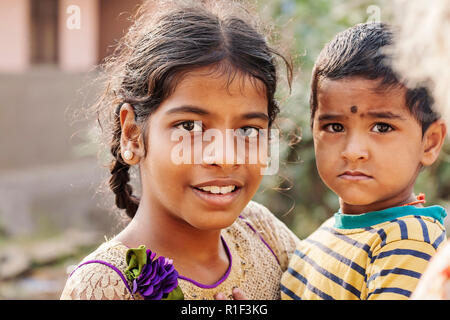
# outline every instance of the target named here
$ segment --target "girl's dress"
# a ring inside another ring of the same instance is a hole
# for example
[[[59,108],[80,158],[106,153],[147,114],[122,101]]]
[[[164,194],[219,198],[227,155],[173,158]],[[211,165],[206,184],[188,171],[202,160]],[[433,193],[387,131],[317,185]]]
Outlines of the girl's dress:
[[[273,300],[280,299],[280,281],[282,273],[286,270],[289,259],[299,241],[295,235],[263,205],[251,201],[243,211],[237,220],[229,227],[221,231],[221,237],[228,255],[230,263],[227,272],[217,282],[211,285],[205,285],[180,275],[178,279],[178,283],[184,295],[184,299],[190,300],[197,299],[214,299],[214,295],[219,292],[231,294],[233,288],[238,287],[243,291],[247,299],[258,300]],[[111,240],[102,244],[92,253],[85,257],[70,276],[61,295],[61,299],[123,300],[144,299],[138,292],[132,295],[133,284],[124,276],[127,265],[125,256],[128,248],[119,242]]]
[[[418,285],[412,296],[412,300],[450,300],[450,241],[447,240],[444,246],[440,248],[436,255],[432,259],[427,269],[420,280]]]

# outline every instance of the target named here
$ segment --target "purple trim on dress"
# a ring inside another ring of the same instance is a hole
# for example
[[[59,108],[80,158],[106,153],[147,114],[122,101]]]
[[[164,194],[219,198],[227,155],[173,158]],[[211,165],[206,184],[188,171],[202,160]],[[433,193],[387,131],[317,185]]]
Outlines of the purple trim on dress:
[[[133,298],[134,300],[134,297],[130,288],[128,282],[125,277],[119,269],[113,265],[105,261],[101,260],[89,260],[79,265],[70,273],[69,277],[72,276],[73,273],[82,266],[88,264],[95,263],[99,263],[107,266],[114,270],[121,278],[125,284],[128,290]]]
[[[270,246],[264,239],[253,227],[250,223],[245,220],[245,218],[240,215],[239,218],[241,218],[249,227],[254,233],[258,235],[261,240],[268,248],[271,252],[275,258],[278,264],[281,265],[279,260],[278,258]]]
[[[232,256],[228,246],[222,236],[221,235],[221,239],[226,251],[227,256],[229,260],[229,265],[227,270],[225,274],[215,283],[211,285],[205,285],[200,283],[196,281],[181,275],[180,274],[178,278],[190,282],[195,285],[201,288],[206,289],[211,289],[216,287],[226,280],[228,277],[230,273],[232,265]]]

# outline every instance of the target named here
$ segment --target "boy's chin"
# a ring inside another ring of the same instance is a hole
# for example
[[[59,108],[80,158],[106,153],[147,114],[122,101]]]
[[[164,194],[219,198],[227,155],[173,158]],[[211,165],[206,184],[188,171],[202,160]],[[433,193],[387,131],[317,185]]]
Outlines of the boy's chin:
[[[377,201],[376,200],[376,199],[370,197],[362,196],[357,197],[353,196],[349,197],[340,197],[340,202],[341,206],[343,204],[353,206],[367,206]]]

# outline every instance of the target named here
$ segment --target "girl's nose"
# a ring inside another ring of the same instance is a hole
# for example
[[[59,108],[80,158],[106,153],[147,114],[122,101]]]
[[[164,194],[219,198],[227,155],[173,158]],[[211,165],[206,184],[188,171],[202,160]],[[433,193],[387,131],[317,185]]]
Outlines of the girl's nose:
[[[367,145],[363,138],[359,136],[355,134],[350,136],[341,155],[343,158],[351,162],[364,161],[368,160],[369,156]]]
[[[231,167],[244,163],[245,153],[243,156],[241,151],[239,152],[236,139],[232,131],[228,130],[216,130],[205,140],[205,136],[203,142],[202,161],[202,165],[208,166],[210,165],[219,166],[224,168]]]

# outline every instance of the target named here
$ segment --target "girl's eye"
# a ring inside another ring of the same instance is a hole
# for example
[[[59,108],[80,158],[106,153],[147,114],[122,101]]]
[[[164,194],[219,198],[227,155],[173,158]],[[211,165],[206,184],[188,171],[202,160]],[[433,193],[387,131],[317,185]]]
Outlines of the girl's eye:
[[[384,133],[389,132],[393,130],[393,127],[388,124],[384,123],[377,123],[373,126],[372,131],[375,132],[380,133]]]
[[[189,121],[185,121],[181,123],[179,123],[176,127],[183,130],[190,132],[202,132],[203,130],[201,123],[201,122],[190,120]]]
[[[257,137],[259,133],[259,131],[257,128],[251,127],[242,127],[237,130],[237,132],[240,136],[252,138]]]
[[[344,128],[342,124],[336,123],[331,123],[329,124],[328,124],[324,127],[325,131],[332,132],[332,133],[343,132],[344,130]]]

